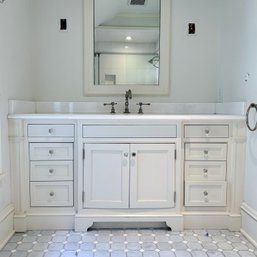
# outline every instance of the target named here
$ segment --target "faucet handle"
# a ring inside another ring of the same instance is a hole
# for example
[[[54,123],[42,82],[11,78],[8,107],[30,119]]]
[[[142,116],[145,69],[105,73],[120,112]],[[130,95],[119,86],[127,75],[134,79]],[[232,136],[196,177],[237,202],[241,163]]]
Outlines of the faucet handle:
[[[143,114],[143,110],[142,106],[149,106],[152,104],[148,103],[138,102],[140,103],[138,103],[135,105],[139,105],[139,109],[138,114]]]
[[[111,105],[111,112],[109,113],[114,114],[116,113],[115,108],[114,106],[118,104],[114,102],[110,102],[112,103],[105,103],[102,105],[106,106]]]

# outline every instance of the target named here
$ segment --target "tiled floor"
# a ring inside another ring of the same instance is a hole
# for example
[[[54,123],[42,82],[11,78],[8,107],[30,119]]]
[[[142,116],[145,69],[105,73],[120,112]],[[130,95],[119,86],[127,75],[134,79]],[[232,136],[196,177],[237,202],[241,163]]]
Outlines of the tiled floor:
[[[233,233],[226,230],[211,230],[207,231],[203,230],[187,231],[180,233],[157,229],[149,229],[130,230],[94,230],[83,233],[78,233],[71,231],[30,231],[24,234],[19,232],[13,236],[0,253],[0,257],[71,257],[75,256],[82,257],[175,257],[257,257],[257,250],[239,233]]]

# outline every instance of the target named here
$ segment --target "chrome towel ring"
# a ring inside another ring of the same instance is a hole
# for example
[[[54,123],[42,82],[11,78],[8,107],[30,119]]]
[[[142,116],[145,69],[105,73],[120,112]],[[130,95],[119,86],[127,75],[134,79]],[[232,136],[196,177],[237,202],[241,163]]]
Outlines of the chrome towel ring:
[[[254,127],[251,127],[249,123],[249,114],[251,109],[254,108],[257,113],[257,104],[253,103],[251,103],[248,108],[246,112],[246,124],[247,126],[250,131],[255,131],[257,128],[257,121]]]

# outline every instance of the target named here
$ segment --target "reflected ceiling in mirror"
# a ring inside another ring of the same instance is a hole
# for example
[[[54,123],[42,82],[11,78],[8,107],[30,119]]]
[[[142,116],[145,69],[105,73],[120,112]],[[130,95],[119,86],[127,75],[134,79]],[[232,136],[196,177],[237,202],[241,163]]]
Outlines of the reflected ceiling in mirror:
[[[160,41],[160,0],[94,0],[94,85],[159,85]]]

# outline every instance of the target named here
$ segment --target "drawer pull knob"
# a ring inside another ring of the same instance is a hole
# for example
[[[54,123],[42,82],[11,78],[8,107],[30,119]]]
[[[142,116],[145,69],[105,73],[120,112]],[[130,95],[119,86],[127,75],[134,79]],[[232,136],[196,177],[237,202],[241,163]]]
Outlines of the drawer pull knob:
[[[209,137],[210,131],[209,129],[205,129],[205,133],[207,137],[208,135]]]
[[[206,178],[208,175],[208,169],[203,169],[204,175]]]
[[[48,130],[49,134],[53,134],[54,130],[51,128]]]
[[[52,155],[53,155],[54,151],[53,150],[49,150],[49,154]]]
[[[204,150],[204,154],[207,155],[208,155],[209,151],[208,150]]]
[[[53,192],[51,192],[49,193],[50,197],[52,197],[56,194]]]
[[[135,157],[136,155],[135,151],[134,153],[133,151],[132,156]]]
[[[209,192],[205,191],[203,193],[206,198],[208,195],[208,193]]]
[[[54,173],[54,169],[49,169],[49,173],[52,174]]]
[[[124,157],[128,157],[128,153],[124,153]]]

